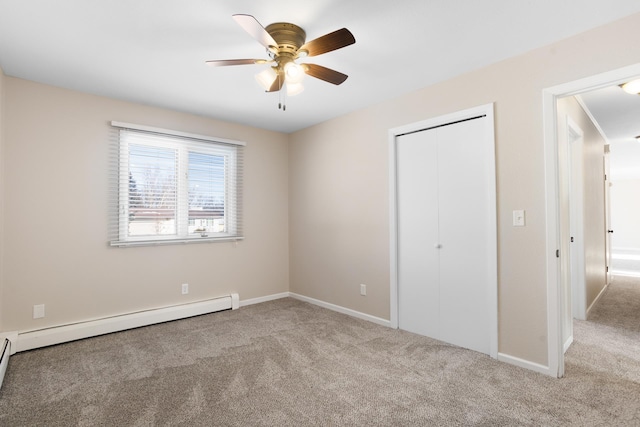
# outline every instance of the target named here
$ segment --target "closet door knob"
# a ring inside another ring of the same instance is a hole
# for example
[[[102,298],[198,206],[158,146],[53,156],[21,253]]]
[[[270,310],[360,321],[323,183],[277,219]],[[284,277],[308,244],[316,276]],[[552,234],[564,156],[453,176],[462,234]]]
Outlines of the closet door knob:
[[[440,249],[442,246],[442,245],[438,243],[434,245],[435,250],[436,249]]]

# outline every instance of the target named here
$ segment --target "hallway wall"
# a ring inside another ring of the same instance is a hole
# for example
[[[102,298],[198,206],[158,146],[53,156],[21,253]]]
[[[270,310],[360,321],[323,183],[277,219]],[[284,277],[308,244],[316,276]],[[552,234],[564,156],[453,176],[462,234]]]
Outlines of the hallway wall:
[[[577,124],[584,133],[583,140],[583,183],[584,243],[586,295],[586,309],[591,306],[606,284],[605,235],[606,237],[604,181],[604,147],[606,142],[574,96],[558,100],[558,145],[567,144],[567,117]],[[562,212],[561,219],[566,225],[569,218],[569,195],[561,194]],[[566,257],[565,262],[571,261]]]

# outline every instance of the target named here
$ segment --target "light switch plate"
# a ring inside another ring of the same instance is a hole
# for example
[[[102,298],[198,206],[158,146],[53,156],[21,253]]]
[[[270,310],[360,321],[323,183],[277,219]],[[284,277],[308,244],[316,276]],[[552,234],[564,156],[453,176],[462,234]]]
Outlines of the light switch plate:
[[[525,211],[523,210],[514,210],[513,213],[513,226],[516,227],[524,227],[525,225]]]

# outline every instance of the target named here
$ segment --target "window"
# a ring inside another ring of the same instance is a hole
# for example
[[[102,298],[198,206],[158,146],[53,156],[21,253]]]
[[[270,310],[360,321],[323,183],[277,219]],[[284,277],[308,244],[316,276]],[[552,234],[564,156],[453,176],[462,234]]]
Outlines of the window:
[[[243,143],[117,122],[111,122],[118,134],[114,141],[112,165],[112,184],[111,245],[116,246],[205,241],[242,238],[241,215],[242,155]]]

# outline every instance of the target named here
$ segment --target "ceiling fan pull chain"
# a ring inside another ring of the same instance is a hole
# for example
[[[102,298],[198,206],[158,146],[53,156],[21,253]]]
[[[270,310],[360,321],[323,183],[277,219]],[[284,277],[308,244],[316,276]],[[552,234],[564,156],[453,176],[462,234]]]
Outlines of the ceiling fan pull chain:
[[[286,100],[287,96],[286,89],[283,91],[282,89],[280,92],[283,99],[283,111],[286,111]]]
[[[280,109],[282,109],[283,104],[282,95],[282,90],[278,91],[279,100],[278,107]],[[281,75],[279,71],[277,77],[279,82],[281,81]],[[280,88],[282,85],[279,83]]]

